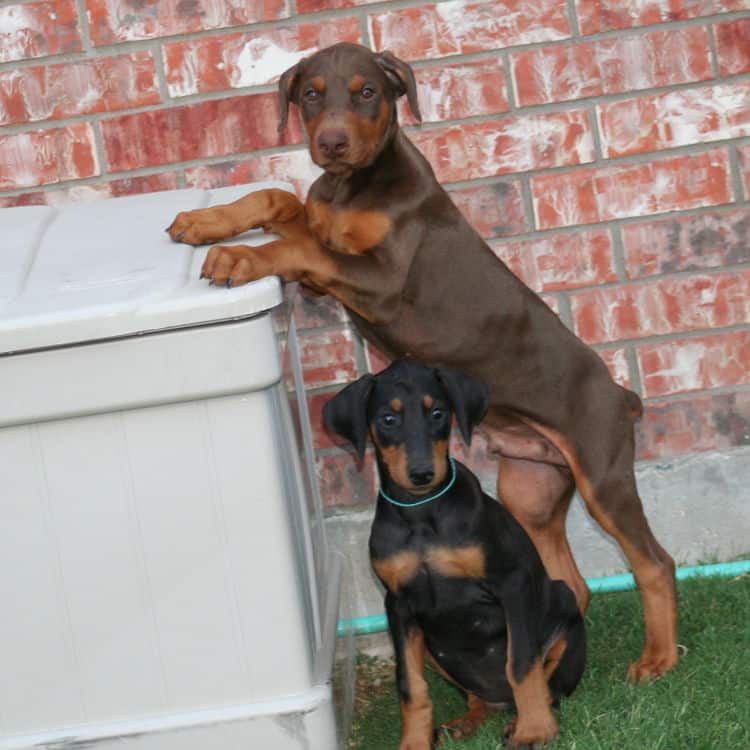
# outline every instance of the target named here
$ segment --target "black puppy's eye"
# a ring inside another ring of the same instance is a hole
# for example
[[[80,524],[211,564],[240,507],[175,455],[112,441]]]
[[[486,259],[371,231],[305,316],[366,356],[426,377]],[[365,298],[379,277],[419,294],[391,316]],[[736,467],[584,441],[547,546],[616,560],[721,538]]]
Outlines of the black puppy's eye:
[[[371,99],[376,95],[375,89],[371,86],[365,85],[360,92],[362,97],[367,100]]]
[[[444,415],[444,411],[442,409],[436,408],[434,409],[433,409],[431,413],[431,417],[434,421],[438,421],[442,419]]]
[[[385,414],[380,417],[380,422],[383,426],[388,427],[393,427],[398,423],[398,419],[395,415],[391,414]]]

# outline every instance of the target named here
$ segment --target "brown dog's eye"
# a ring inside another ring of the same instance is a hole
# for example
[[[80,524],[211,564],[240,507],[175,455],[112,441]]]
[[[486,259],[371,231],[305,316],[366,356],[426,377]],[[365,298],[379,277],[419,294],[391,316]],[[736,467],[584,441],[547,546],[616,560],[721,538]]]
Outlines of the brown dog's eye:
[[[375,89],[369,85],[365,85],[362,89],[360,93],[363,98],[367,100],[372,99],[375,95]]]
[[[320,92],[313,88],[310,88],[305,91],[303,95],[306,100],[311,102],[317,100],[320,96]]]

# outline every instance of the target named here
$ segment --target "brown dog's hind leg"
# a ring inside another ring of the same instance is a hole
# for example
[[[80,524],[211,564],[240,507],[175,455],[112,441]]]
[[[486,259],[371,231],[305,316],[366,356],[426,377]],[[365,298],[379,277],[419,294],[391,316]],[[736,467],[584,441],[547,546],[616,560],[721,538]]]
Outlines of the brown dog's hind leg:
[[[591,514],[603,529],[615,539],[628,559],[643,600],[646,631],[646,642],[641,657],[629,667],[628,678],[635,682],[656,678],[673,668],[678,663],[677,640],[677,602],[674,561],[655,539],[644,513],[637,491],[631,456],[626,456],[623,451],[617,462],[598,480],[590,479],[578,466],[574,470],[579,490]]]
[[[528,533],[541,557],[550,578],[565,581],[575,594],[581,611],[586,611],[590,598],[590,591],[574,560],[566,534],[565,521],[575,487],[572,476],[567,469],[544,463],[500,456],[498,486],[498,497]]]
[[[252,228],[283,224],[305,215],[302,203],[291,193],[278,189],[267,189],[253,192],[232,203],[213,207],[182,212],[177,215],[167,230],[172,240],[193,245],[209,244],[228,239]]]
[[[635,480],[633,414],[625,400],[620,408],[581,416],[574,424],[575,430],[573,441],[538,423],[530,424],[556,446],[564,456],[572,472],[574,480],[590,514],[604,530],[615,539],[628,559],[643,600],[646,631],[646,642],[641,657],[631,665],[627,675],[633,682],[659,677],[677,664],[677,603],[674,561],[655,539],[644,513]]]

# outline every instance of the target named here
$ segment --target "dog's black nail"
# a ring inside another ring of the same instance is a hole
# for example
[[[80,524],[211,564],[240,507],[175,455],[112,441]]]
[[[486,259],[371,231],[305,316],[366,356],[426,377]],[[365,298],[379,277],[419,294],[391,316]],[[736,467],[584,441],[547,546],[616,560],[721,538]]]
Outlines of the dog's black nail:
[[[233,282],[231,278],[228,278],[226,282],[226,284],[227,288],[231,288],[233,286]]]
[[[214,285],[215,283],[213,279],[214,278],[210,279],[209,284],[210,285]]]
[[[174,239],[175,242],[181,242],[184,236],[185,232],[183,231],[176,235]]]
[[[205,272],[201,271],[199,278],[202,279],[206,278],[204,273]]]

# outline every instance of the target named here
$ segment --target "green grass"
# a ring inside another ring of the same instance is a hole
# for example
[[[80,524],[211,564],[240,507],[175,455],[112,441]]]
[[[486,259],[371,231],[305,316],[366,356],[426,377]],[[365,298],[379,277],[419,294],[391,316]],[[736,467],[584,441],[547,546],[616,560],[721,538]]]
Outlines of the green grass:
[[[594,596],[588,615],[588,662],[585,676],[573,696],[564,701],[558,716],[561,733],[554,750],[750,750],[750,575],[732,580],[693,580],[680,584],[680,643],[688,649],[676,671],[653,683],[632,686],[624,680],[627,664],[638,656],[644,640],[640,602],[636,592]],[[360,695],[351,748],[355,750],[394,750],[398,747],[400,719],[391,666],[364,659],[360,666]],[[463,695],[433,672],[427,671],[437,724],[465,712]],[[470,741],[446,743],[445,747],[466,750],[498,750],[507,714],[496,714]]]

